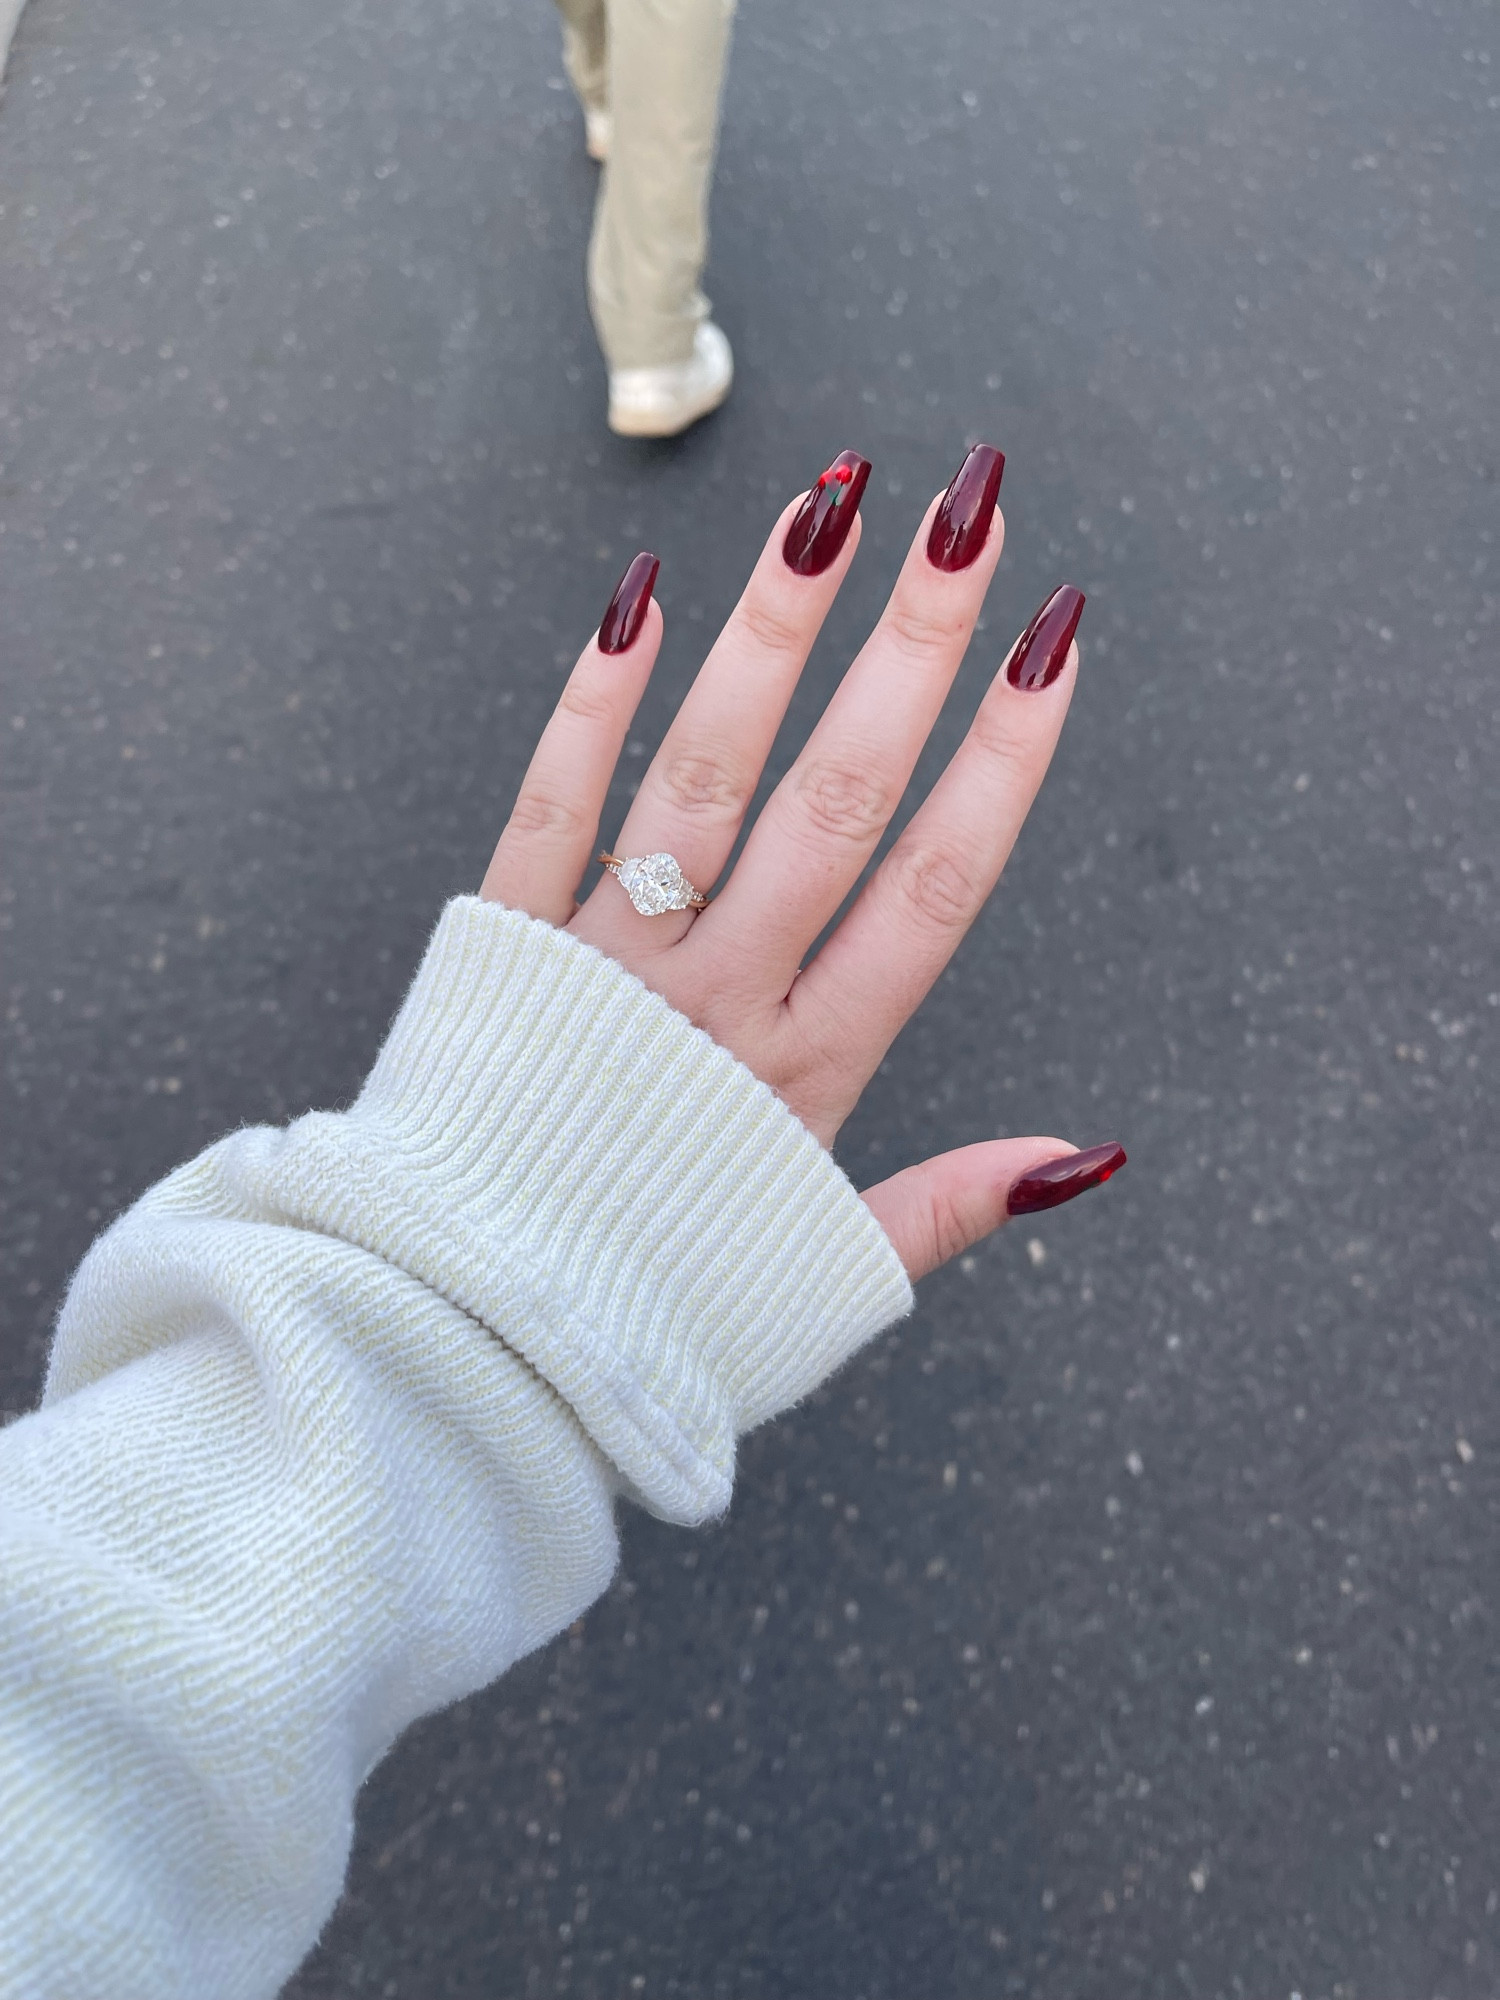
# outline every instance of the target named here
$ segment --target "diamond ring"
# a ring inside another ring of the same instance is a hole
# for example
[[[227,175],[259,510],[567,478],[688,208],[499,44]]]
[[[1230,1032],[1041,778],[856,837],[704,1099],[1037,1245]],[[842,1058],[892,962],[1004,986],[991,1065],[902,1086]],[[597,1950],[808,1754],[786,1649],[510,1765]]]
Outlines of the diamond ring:
[[[704,908],[709,899],[688,881],[676,859],[668,853],[656,853],[642,857],[619,857],[602,851],[598,858],[602,865],[616,875],[638,912],[647,916],[690,908],[697,910]]]

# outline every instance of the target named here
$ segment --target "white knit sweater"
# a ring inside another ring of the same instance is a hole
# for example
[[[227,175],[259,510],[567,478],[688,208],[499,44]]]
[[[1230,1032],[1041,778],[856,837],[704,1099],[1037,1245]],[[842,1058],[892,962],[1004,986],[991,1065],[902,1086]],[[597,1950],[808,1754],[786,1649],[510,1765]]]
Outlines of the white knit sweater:
[[[237,2000],[274,1994],[315,1940],[341,1889],[357,1787],[409,1722],[484,1685],[578,1616],[606,1585],[617,1557],[612,1502],[623,1491],[671,1521],[702,1522],[729,1502],[736,1434],[794,1403],[912,1301],[892,1247],[835,1163],[765,1085],[615,963],[554,929],[497,906],[462,898],[449,906],[369,1081],[351,1110],[233,1134],[151,1191],[90,1250],[64,1303],[42,1408],[0,1432],[0,1992],[9,2000]]]

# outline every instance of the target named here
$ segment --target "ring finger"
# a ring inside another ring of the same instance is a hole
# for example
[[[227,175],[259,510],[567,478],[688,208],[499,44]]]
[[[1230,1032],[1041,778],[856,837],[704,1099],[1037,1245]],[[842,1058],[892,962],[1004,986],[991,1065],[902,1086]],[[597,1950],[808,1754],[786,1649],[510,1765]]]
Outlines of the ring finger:
[[[793,988],[788,1002],[838,1060],[844,1098],[851,1104],[889,1046],[947,964],[999,879],[1050,763],[1071,699],[1078,655],[1074,639],[1084,603],[1083,592],[1064,584],[1052,592],[1006,657],[956,754],[831,938]]]

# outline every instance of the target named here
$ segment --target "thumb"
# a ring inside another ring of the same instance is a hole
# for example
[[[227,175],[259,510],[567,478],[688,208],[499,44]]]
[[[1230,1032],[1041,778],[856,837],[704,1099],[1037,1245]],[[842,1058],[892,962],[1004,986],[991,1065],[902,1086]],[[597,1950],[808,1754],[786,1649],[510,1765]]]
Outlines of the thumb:
[[[896,1250],[914,1282],[1001,1226],[1011,1215],[1036,1213],[1067,1201],[1106,1180],[1127,1162],[1123,1147],[1113,1142],[1081,1151],[1058,1139],[1030,1137],[984,1142],[940,1154],[903,1171],[865,1191],[862,1197]]]

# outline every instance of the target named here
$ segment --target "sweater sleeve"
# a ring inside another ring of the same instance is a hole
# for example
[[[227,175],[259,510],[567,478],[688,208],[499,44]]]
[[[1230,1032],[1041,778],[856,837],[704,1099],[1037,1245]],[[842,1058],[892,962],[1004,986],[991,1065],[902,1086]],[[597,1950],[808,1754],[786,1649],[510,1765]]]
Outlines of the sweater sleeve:
[[[728,1505],[736,1434],[799,1399],[912,1301],[900,1262],[844,1175],[765,1085],[616,964],[563,933],[497,906],[462,898],[449,905],[368,1083],[350,1110],[233,1134],[152,1190],[90,1250],[64,1302],[42,1406],[0,1435],[0,1994],[73,2000],[272,1996],[312,1944],[338,1897],[359,1784],[409,1722],[486,1684],[578,1616],[606,1585],[616,1560],[613,1499],[625,1492],[671,1521],[700,1522]]]

